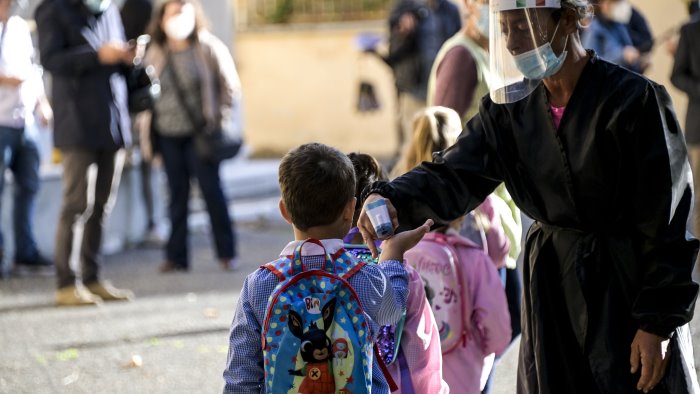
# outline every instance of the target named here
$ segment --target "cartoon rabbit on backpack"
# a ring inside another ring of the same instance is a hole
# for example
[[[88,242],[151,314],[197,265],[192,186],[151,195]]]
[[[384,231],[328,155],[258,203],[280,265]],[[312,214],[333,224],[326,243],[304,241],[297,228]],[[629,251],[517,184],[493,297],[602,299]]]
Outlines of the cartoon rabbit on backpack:
[[[305,365],[301,370],[288,370],[290,375],[299,376],[305,376],[297,392],[304,394],[330,394],[335,393],[335,384],[331,364],[332,353],[331,340],[326,333],[332,325],[335,311],[336,299],[332,298],[322,309],[321,312],[325,330],[318,329],[316,322],[310,323],[308,332],[303,332],[303,324],[301,316],[293,310],[289,310],[288,326],[291,333],[301,340],[301,355]]]

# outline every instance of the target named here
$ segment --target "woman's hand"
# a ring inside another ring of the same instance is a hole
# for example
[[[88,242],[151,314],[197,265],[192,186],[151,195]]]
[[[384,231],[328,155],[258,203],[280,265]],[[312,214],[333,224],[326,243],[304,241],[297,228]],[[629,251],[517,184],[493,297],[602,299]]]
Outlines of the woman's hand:
[[[660,382],[664,375],[670,359],[669,353],[667,352],[669,340],[664,338],[644,331],[640,329],[636,333],[631,346],[631,354],[630,358],[631,368],[631,373],[636,373],[641,365],[641,376],[636,388],[646,393],[650,391]]]
[[[382,244],[382,250],[379,261],[392,260],[403,260],[403,256],[405,252],[412,248],[422,239],[424,235],[428,233],[433,223],[432,219],[428,219],[424,224],[415,229],[397,234],[386,240]]]
[[[358,219],[357,225],[361,233],[365,243],[369,248],[372,254],[372,256],[376,258],[378,254],[374,241],[375,240],[379,239],[369,218],[366,212],[366,208],[368,204],[379,199],[384,199],[392,222],[392,226],[394,230],[398,228],[399,222],[398,224],[397,212],[390,200],[386,199],[379,194],[373,193],[368,196],[365,201],[362,210]]]

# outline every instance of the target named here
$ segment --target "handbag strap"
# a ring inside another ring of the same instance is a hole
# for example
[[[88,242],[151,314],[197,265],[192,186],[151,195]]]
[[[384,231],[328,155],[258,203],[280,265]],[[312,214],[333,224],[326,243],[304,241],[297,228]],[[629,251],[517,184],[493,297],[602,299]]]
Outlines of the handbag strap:
[[[172,77],[177,99],[182,108],[184,109],[190,121],[195,129],[195,133],[203,131],[206,125],[206,121],[201,116],[198,122],[194,109],[190,107],[185,98],[184,88],[174,67],[172,55],[169,49],[166,54],[166,61],[167,67]]]

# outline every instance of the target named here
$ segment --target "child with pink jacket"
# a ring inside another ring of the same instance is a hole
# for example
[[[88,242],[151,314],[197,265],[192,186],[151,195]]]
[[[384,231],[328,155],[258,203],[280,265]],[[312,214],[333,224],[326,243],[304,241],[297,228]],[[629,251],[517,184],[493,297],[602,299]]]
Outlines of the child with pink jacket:
[[[481,381],[484,359],[492,353],[499,354],[504,351],[511,339],[510,316],[502,283],[493,263],[480,246],[461,236],[454,229],[449,229],[443,233],[436,231],[426,234],[416,247],[408,251],[405,256],[408,265],[415,265],[421,258],[421,254],[433,254],[432,248],[441,248],[447,244],[453,252],[458,275],[459,292],[461,290],[462,316],[465,332],[461,344],[451,349],[443,349],[442,359],[443,365],[443,377],[453,393],[469,394],[482,392]],[[441,331],[446,322],[436,321]],[[433,288],[435,296],[439,296],[440,290]]]

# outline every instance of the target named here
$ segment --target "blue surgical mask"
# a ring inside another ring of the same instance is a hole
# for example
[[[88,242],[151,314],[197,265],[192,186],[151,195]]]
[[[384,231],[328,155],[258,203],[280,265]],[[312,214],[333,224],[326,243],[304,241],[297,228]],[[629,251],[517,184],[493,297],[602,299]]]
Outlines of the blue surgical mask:
[[[566,49],[557,57],[552,48],[551,41],[530,51],[514,56],[514,58],[517,68],[522,72],[526,79],[533,80],[541,80],[549,77],[557,73],[561,68],[567,55]],[[553,40],[559,27],[559,23],[553,35],[552,40]],[[568,35],[564,47],[568,44]]]
[[[112,0],[83,0],[84,5],[88,8],[91,13],[95,14],[99,14],[105,11],[109,6]]]
[[[477,22],[477,28],[482,36],[485,38],[490,38],[490,23],[489,4],[479,4],[479,18]]]

